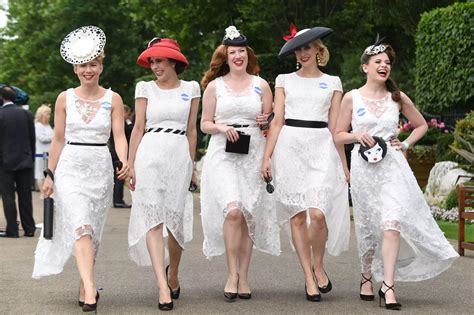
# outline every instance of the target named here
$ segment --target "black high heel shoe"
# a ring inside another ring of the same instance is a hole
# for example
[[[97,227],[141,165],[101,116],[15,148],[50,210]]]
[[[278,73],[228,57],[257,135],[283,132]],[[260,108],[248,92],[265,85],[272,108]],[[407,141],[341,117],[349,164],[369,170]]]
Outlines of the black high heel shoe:
[[[305,288],[306,300],[313,302],[317,302],[321,301],[321,294],[316,294],[312,295],[308,294],[307,289],[306,282],[305,284]]]
[[[383,286],[384,284],[387,288],[384,293],[382,290],[382,285],[378,292],[379,298],[379,305],[381,308],[381,299],[383,298],[385,306],[386,309],[391,310],[401,310],[401,306],[403,306],[399,303],[386,303],[385,296],[386,292],[390,290],[392,290],[394,293],[394,285],[390,286],[383,282]]]
[[[180,293],[180,286],[175,290],[172,289],[168,283],[168,273],[169,265],[168,265],[165,270],[166,278],[168,286],[170,290],[170,294],[172,299],[179,299]]]
[[[320,287],[318,282],[318,288],[321,293],[327,293],[331,291],[332,289],[332,284],[325,270],[324,269],[325,274],[328,279],[328,284],[323,287]],[[317,279],[315,274],[314,267],[314,265],[312,268],[315,279]]]
[[[227,302],[232,302],[236,301],[237,297],[239,296],[238,292],[229,292],[224,291],[224,297]],[[237,282],[237,291],[238,291],[238,287],[239,279]]]
[[[82,309],[83,312],[93,312],[97,313],[97,308],[98,302],[100,295],[99,297],[99,293],[97,290],[96,297],[96,302],[94,304],[90,304],[83,302]]]
[[[373,301],[375,297],[372,293],[372,295],[368,295],[360,293],[360,299],[366,301]],[[370,282],[372,285],[372,277],[368,278],[366,278],[362,273],[361,275],[363,279],[360,284],[360,292],[362,287],[365,283]]]
[[[169,311],[173,309],[174,305],[173,300],[170,301],[172,302],[166,303],[160,303],[159,301],[158,306],[159,310],[164,311]]]

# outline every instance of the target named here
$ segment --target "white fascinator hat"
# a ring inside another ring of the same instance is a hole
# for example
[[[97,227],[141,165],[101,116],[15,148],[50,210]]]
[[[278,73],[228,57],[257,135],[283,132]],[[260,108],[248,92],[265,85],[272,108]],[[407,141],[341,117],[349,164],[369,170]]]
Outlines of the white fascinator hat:
[[[60,52],[63,59],[67,62],[74,65],[86,63],[93,60],[101,54],[104,48],[106,41],[105,33],[99,28],[95,26],[83,26],[69,33],[63,40],[60,47]]]

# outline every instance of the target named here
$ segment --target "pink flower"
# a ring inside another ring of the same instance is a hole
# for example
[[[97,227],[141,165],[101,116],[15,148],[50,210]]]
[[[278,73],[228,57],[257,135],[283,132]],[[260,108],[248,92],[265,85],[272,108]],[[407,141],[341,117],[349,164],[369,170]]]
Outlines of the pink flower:
[[[440,125],[439,123],[437,127],[441,129],[444,129],[445,127],[445,126],[444,122],[441,122]]]
[[[432,126],[437,126],[437,124],[438,124],[436,119],[434,118],[432,119],[431,119],[429,124]]]

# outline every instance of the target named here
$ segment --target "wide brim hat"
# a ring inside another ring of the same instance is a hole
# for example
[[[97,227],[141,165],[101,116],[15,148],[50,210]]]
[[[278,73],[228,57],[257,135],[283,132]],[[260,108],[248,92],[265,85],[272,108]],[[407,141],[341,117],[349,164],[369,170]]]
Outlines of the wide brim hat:
[[[99,56],[103,51],[106,41],[105,33],[98,27],[94,26],[83,26],[69,33],[63,40],[60,47],[60,53],[63,59],[67,62],[75,65],[79,64],[83,64],[93,60]]]
[[[149,58],[153,57],[158,58],[156,57],[171,59],[184,64],[185,66],[190,65],[188,61],[181,51],[178,42],[172,39],[166,38],[155,38],[150,41],[147,49],[140,54],[137,60],[137,64],[141,66],[146,68],[150,68]]]
[[[324,27],[313,27],[315,28],[301,30],[291,39],[284,44],[280,51],[278,55],[280,57],[284,57],[289,55],[298,49],[312,42],[317,39],[321,39],[331,34],[333,31],[332,29]]]

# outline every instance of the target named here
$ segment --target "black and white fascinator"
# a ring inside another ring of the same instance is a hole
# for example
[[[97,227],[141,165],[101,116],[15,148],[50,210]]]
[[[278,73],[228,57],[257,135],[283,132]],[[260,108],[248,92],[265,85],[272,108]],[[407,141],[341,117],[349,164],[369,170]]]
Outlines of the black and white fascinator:
[[[369,56],[375,55],[384,52],[387,48],[387,46],[382,44],[383,40],[384,42],[385,37],[380,38],[379,34],[377,32],[377,36],[373,45],[369,46],[365,49],[364,54],[368,55]]]

